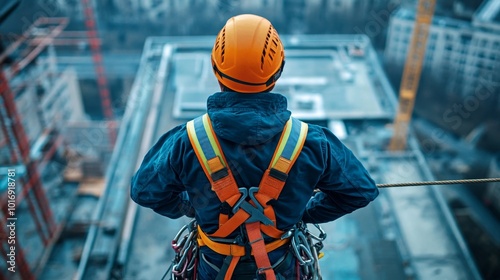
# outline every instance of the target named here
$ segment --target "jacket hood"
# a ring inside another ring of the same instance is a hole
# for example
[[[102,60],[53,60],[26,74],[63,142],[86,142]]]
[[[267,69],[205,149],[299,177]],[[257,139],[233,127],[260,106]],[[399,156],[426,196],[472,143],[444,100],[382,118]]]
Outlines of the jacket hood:
[[[280,94],[270,93],[246,94],[231,92],[219,92],[210,96],[207,101],[207,111],[212,122],[214,130],[218,137],[243,145],[257,145],[268,141],[277,134],[282,132],[283,127],[290,117],[291,112],[287,110],[287,98]]]

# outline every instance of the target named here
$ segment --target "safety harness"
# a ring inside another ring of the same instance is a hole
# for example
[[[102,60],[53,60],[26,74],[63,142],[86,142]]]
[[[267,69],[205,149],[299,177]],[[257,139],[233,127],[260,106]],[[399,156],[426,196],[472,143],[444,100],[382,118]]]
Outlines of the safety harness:
[[[275,273],[268,257],[267,253],[288,243],[290,238],[282,238],[285,233],[276,227],[276,217],[273,207],[268,203],[278,198],[285,184],[288,174],[299,155],[305,142],[308,128],[307,124],[291,117],[286,123],[271,161],[260,182],[259,187],[239,188],[228,165],[216,135],[213,130],[208,114],[205,114],[187,123],[187,129],[190,141],[198,159],[214,191],[221,202],[221,211],[219,215],[219,227],[213,234],[206,234],[198,225],[198,237],[197,241],[199,246],[207,246],[217,253],[228,256],[230,260],[224,278],[225,280],[230,279],[237,264],[241,257],[249,254],[245,245],[224,243],[215,241],[227,237],[243,225],[246,230],[247,245],[249,243],[257,266],[259,274],[264,274],[267,280],[276,279]],[[265,245],[263,234],[276,240]]]

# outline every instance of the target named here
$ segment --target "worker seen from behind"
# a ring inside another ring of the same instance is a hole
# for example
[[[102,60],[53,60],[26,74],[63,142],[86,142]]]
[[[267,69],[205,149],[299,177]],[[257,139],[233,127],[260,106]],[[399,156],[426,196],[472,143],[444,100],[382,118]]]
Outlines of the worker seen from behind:
[[[271,92],[285,67],[285,50],[277,32],[268,20],[257,15],[243,14],[229,19],[216,38],[211,57],[213,71],[222,89],[207,99],[207,114],[174,128],[163,135],[147,154],[132,180],[131,197],[137,203],[174,220],[183,216],[194,217],[198,226],[196,279],[301,279],[304,272],[292,248],[291,239],[298,223],[327,223],[364,206],[377,197],[378,189],[369,174],[349,149],[327,128],[302,122],[292,117],[287,107],[287,100],[283,95]]]

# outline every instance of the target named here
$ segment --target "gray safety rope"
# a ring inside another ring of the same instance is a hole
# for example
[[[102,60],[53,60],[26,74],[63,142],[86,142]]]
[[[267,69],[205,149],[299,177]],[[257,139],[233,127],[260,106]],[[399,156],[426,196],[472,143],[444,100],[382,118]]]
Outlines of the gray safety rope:
[[[492,182],[500,182],[500,178],[482,178],[480,179],[471,179],[449,180],[426,181],[414,182],[391,183],[383,184],[377,184],[376,186],[379,188],[402,187],[416,186],[433,185],[439,185],[462,184],[472,184]]]

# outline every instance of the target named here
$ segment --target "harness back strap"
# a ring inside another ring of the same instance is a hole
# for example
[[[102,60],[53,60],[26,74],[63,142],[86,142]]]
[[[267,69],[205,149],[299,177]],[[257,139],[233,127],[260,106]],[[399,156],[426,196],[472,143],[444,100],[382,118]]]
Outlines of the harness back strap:
[[[276,239],[280,238],[284,232],[276,228],[276,220],[274,211],[269,202],[278,198],[285,184],[289,172],[301,151],[307,135],[307,124],[291,117],[284,128],[270,164],[262,178],[257,192],[250,202],[253,206],[259,208],[273,224],[263,225],[260,220],[250,219],[253,215],[249,214],[248,207],[244,210],[240,207],[229,219],[229,213],[221,213],[219,217],[219,229],[209,236],[216,237],[226,237],[243,224],[245,224],[249,241],[259,272],[266,275],[266,279],[276,279],[267,255],[275,246],[266,246],[261,231]],[[231,209],[239,201],[242,196],[225,158],[210,121],[209,116],[206,114],[187,123],[187,129],[190,141],[201,165],[214,191],[222,203],[228,205]],[[198,240],[200,246],[206,245],[215,251],[221,251],[224,244],[213,242],[203,233]],[[230,266],[231,270],[226,272],[230,276],[238,259],[233,259]],[[232,254],[233,247],[229,247],[230,253]],[[234,252],[236,257],[239,253]]]

